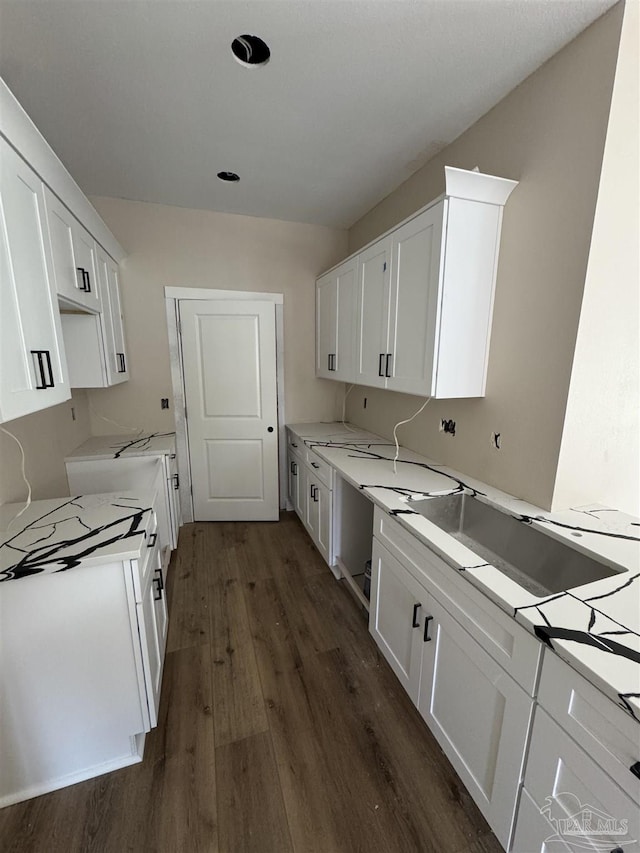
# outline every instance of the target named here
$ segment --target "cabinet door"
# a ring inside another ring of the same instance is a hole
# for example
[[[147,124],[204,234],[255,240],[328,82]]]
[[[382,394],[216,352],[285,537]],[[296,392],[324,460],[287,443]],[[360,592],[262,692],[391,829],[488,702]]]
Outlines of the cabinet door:
[[[338,280],[336,270],[320,278],[316,284],[316,376],[324,378],[335,378],[333,374],[337,350],[338,286]]]
[[[103,308],[97,272],[97,259],[96,255],[97,247],[93,238],[76,219],[72,216],[72,231],[75,262],[80,275],[84,280],[84,305],[98,312]]]
[[[345,382],[353,382],[355,378],[355,325],[357,266],[358,257],[354,257],[339,267],[337,271],[337,327],[336,354],[333,360],[333,378]]]
[[[390,288],[389,357],[387,387],[392,390],[429,396],[432,392],[435,382],[434,348],[438,325],[438,308],[443,215],[445,201],[442,201],[396,230],[392,236],[392,271]]]
[[[4,140],[0,138],[0,421],[7,421],[57,404],[71,397],[63,346],[59,312],[53,286],[49,241],[46,237],[43,186],[39,178]]]
[[[356,370],[354,381],[358,383],[376,387],[386,387],[385,375],[387,359],[389,287],[391,252],[391,237],[386,237],[371,246],[359,255],[358,264],[358,309]]]
[[[302,475],[300,470],[301,466],[299,457],[288,448],[287,456],[288,474],[288,493],[289,499],[295,511],[301,516],[301,509],[300,492]]]
[[[373,542],[369,629],[382,653],[412,700],[417,703],[420,681],[420,669],[423,641],[423,620],[427,594],[397,559],[392,556],[374,537]]]
[[[151,558],[152,568],[142,594],[142,600],[136,605],[149,713],[151,727],[156,726],[158,721],[158,711],[161,687],[167,624],[166,602],[160,555],[160,545],[156,543]]]
[[[178,543],[179,531],[181,523],[180,488],[176,454],[174,453],[166,457],[167,467],[167,488],[171,534],[171,544],[172,550],[176,548]]]
[[[328,565],[332,564],[331,542],[332,526],[332,510],[331,501],[332,493],[323,483],[316,478],[310,478],[309,502],[313,506],[310,512],[312,520],[312,534],[315,544]]]
[[[51,250],[55,287],[57,294],[75,305],[93,309],[95,305],[95,289],[88,290],[86,270],[84,274],[76,262],[73,237],[75,218],[56,196],[48,188],[44,187],[46,214]]]
[[[103,305],[102,319],[102,345],[104,349],[104,360],[107,372],[107,381],[110,386],[128,380],[127,363],[124,340],[124,332],[119,289],[118,265],[98,246],[97,253],[97,266]]]
[[[515,814],[516,799],[522,774],[526,742],[534,702],[451,616],[436,600],[430,597],[426,617],[429,621],[423,653],[418,709],[503,846],[507,849]]]
[[[575,845],[570,847],[562,841],[555,828],[547,819],[525,789],[521,790],[514,841],[510,849],[513,853],[576,853]]]

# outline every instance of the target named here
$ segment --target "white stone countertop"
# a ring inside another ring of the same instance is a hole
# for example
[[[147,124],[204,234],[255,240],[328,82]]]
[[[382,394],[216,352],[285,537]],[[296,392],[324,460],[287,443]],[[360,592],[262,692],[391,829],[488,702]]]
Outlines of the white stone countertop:
[[[153,517],[153,493],[123,492],[34,501],[22,515],[16,516],[25,504],[7,504],[0,507],[0,582],[44,574],[50,574],[80,567],[84,568],[110,561],[140,558]]]
[[[131,456],[151,456],[175,454],[175,432],[169,433],[146,433],[141,435],[127,436],[120,435],[98,436],[91,437],[65,458],[66,463],[72,461],[76,462],[117,458]]]
[[[551,513],[401,447],[396,474],[392,462],[396,447],[388,440],[339,423],[288,424],[288,429],[335,468],[342,477],[365,492],[371,500],[389,514],[531,632],[635,718],[640,720],[640,521],[613,508],[594,504]],[[621,570],[612,576],[544,597],[535,596],[440,528],[410,508],[412,500],[465,492],[583,553]]]

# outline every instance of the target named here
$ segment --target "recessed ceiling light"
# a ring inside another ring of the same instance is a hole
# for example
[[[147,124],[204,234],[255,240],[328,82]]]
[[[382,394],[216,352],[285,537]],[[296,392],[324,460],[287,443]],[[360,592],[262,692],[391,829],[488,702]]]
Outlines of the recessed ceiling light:
[[[240,179],[239,175],[233,172],[229,171],[222,171],[217,173],[217,177],[222,181],[227,182],[238,182]]]
[[[260,38],[254,35],[244,34],[233,40],[231,47],[234,56],[238,62],[246,67],[254,68],[266,65],[270,58],[270,50],[267,44]]]

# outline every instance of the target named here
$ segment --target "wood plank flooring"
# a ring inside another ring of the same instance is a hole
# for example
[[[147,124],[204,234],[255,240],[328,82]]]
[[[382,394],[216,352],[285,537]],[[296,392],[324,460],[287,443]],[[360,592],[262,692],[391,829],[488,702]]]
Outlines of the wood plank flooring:
[[[285,512],[278,523],[199,523],[183,526],[169,576],[170,618],[159,725],[147,738],[144,763],[0,810],[0,848],[7,853],[292,853],[501,853],[502,849],[369,636],[363,612],[344,584],[335,581],[294,514]]]

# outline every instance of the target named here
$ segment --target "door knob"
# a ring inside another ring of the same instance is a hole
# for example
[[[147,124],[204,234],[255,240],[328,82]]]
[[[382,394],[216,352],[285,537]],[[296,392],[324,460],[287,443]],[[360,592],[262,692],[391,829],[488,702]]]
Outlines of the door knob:
[[[267,429],[268,432],[271,433],[275,430],[274,429],[272,426],[269,426]]]

